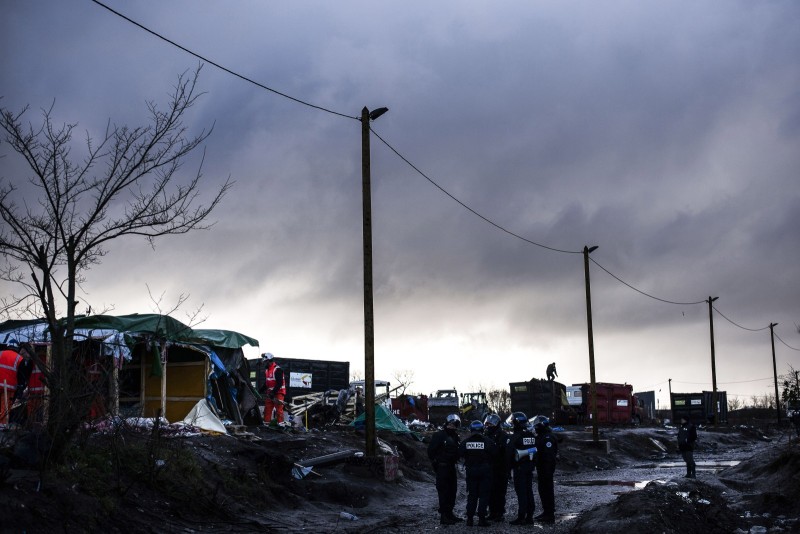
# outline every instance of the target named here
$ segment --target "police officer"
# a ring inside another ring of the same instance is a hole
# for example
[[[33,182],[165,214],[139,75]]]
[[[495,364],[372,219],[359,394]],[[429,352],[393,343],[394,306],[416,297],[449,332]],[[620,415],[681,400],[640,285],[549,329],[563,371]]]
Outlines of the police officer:
[[[427,451],[435,473],[439,505],[440,523],[447,525],[453,524],[463,519],[454,515],[453,510],[455,504],[457,492],[457,478],[456,465],[459,455],[459,442],[458,431],[461,421],[457,414],[451,414],[446,417],[444,427],[433,435]]]
[[[500,417],[496,414],[490,414],[484,419],[485,435],[495,443],[495,452],[492,459],[491,484],[488,508],[489,512],[488,519],[497,522],[504,521],[509,473],[509,464],[507,460],[506,452],[510,436],[502,429]]]
[[[487,516],[487,511],[491,482],[491,466],[493,457],[496,450],[496,446],[493,440],[484,435],[484,424],[478,420],[474,420],[470,424],[471,435],[459,444],[459,456],[464,459],[466,472],[467,498],[466,512],[467,520],[467,526],[474,526],[473,518],[477,510],[477,514],[479,519],[478,526],[490,526]]]
[[[513,427],[513,432],[507,447],[507,458],[513,474],[514,489],[518,499],[518,518],[508,523],[512,525],[533,524],[533,514],[535,510],[535,503],[533,493],[533,472],[535,468],[535,464],[532,458],[535,452],[519,455],[518,450],[534,449],[535,445],[535,436],[528,428],[528,418],[523,412],[513,412],[510,417]]]
[[[555,519],[554,480],[554,473],[557,461],[558,449],[557,441],[552,434],[548,417],[538,415],[534,420],[534,429],[536,434],[535,443],[537,451],[535,456],[538,482],[538,491],[544,511],[533,519],[546,523],[553,523]]]

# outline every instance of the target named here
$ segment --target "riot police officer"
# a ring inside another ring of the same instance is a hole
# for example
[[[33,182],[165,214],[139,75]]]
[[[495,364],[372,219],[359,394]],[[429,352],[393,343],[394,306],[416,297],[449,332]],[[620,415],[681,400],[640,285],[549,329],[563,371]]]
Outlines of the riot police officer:
[[[451,414],[446,417],[444,427],[433,435],[427,451],[433,467],[436,478],[436,487],[438,495],[440,519],[440,523],[445,525],[454,524],[462,519],[454,515],[453,510],[455,504],[457,492],[457,478],[456,465],[459,455],[459,442],[458,431],[461,421],[457,414]]]
[[[473,526],[473,518],[477,510],[477,514],[479,519],[478,526],[490,526],[487,516],[487,511],[491,481],[491,464],[496,448],[494,441],[484,435],[484,424],[478,420],[474,420],[470,424],[471,435],[461,442],[459,448],[460,457],[464,458],[466,473],[467,497],[466,513],[467,519],[467,526]]]
[[[544,511],[533,519],[546,523],[553,523],[555,519],[554,512],[555,507],[554,492],[554,473],[557,461],[558,449],[557,441],[552,434],[548,417],[538,415],[533,421],[536,436],[535,441],[537,452],[535,456],[538,479],[538,491]]]
[[[499,523],[504,520],[509,473],[509,465],[506,455],[506,451],[510,436],[503,430],[500,417],[496,414],[490,414],[484,419],[485,435],[493,441],[496,447],[492,460],[491,483],[488,508],[489,512],[488,519]]]
[[[535,454],[535,436],[528,428],[528,418],[523,412],[513,412],[509,418],[513,426],[513,432],[507,447],[507,458],[512,469],[514,488],[518,502],[518,518],[508,523],[512,525],[533,524],[533,514],[535,510],[535,503],[533,493],[533,472],[536,466],[532,458]],[[518,454],[522,450],[531,450],[529,454]]]

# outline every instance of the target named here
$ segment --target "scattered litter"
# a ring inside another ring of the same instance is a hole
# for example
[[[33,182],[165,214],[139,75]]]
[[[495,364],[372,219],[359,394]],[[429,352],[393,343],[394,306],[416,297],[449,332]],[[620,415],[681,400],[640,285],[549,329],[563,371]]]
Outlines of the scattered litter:
[[[349,520],[357,520],[360,519],[356,516],[350,513],[343,511],[339,514],[341,518]]]

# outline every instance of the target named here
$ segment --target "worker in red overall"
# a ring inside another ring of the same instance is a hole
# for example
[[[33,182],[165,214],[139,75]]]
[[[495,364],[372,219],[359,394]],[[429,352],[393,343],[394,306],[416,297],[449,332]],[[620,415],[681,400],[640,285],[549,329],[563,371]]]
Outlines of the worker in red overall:
[[[0,424],[8,425],[9,420],[9,416],[17,388],[17,369],[23,358],[19,353],[14,350],[8,349],[0,352]]]
[[[284,421],[284,400],[286,392],[285,380],[283,371],[274,359],[274,356],[270,353],[264,353],[261,360],[266,363],[265,378],[265,385],[266,393],[264,415],[264,423],[269,425],[272,421],[272,414],[274,408],[276,412],[276,423],[281,425]]]
[[[44,398],[46,394],[46,385],[39,365],[44,365],[44,355],[40,353],[38,365],[34,359],[34,348],[30,345],[27,349],[28,355],[32,362],[31,371],[27,384],[27,414],[29,422],[43,422]],[[24,346],[20,348],[25,350]]]

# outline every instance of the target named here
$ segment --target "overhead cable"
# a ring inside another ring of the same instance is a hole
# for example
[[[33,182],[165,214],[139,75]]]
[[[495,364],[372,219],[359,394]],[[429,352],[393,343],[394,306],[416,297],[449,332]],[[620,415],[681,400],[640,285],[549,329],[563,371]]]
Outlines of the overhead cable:
[[[268,91],[303,105],[335,115],[360,121],[360,117],[356,117],[328,109],[291,96],[262,84],[227,68],[175,42],[135,21],[97,0],[92,0],[93,2],[156,37],[182,50],[189,54],[218,68],[223,71]]]
[[[486,222],[506,233],[530,244],[549,250],[562,253],[575,254],[583,253],[579,250],[573,251],[560,249],[552,247],[530,240],[515,233],[487,218],[451,194],[412,163],[390,144],[371,128],[373,134],[387,147],[415,171],[446,195],[466,209]]]

